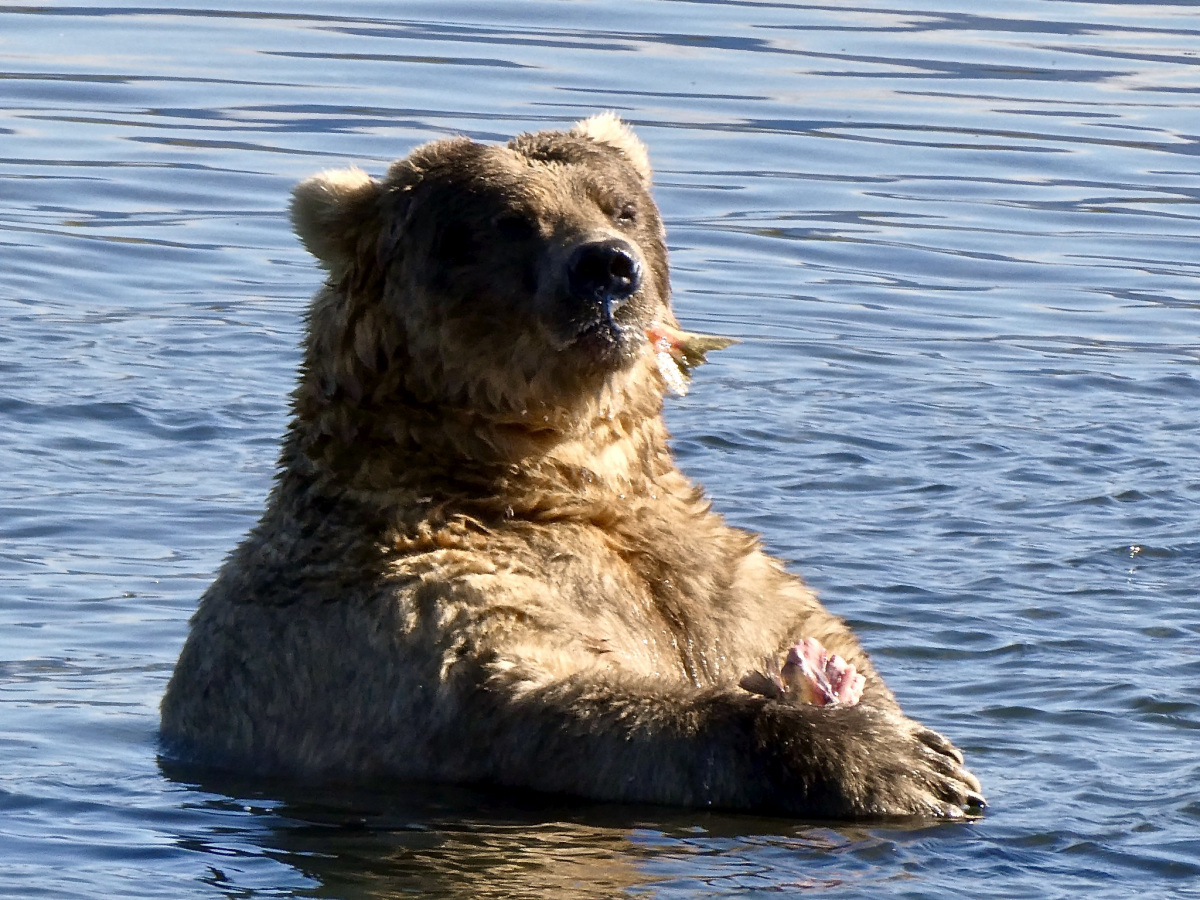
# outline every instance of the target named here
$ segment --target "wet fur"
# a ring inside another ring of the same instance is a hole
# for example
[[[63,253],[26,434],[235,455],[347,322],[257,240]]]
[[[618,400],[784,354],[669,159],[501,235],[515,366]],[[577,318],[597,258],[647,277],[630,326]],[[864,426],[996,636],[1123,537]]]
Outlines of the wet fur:
[[[243,770],[337,780],[389,777],[508,785],[605,799],[743,808],[806,816],[959,815],[979,786],[946,740],[905,717],[850,630],[747,534],[727,526],[674,464],[660,414],[664,385],[643,332],[653,322],[672,324],[664,233],[649,191],[651,173],[644,147],[623,123],[608,115],[586,120],[570,131],[522,135],[503,147],[460,139],[435,142],[398,161],[379,182],[356,170],[320,175],[297,188],[292,210],[297,232],[329,273],[310,310],[304,356],[277,479],[264,514],[204,596],[162,705],[162,741],[170,754]],[[820,708],[757,696],[738,687],[740,677],[803,636],[815,637],[867,676],[863,701],[850,709]],[[647,275],[609,332],[565,298],[555,276],[574,240],[616,234],[638,248]]]

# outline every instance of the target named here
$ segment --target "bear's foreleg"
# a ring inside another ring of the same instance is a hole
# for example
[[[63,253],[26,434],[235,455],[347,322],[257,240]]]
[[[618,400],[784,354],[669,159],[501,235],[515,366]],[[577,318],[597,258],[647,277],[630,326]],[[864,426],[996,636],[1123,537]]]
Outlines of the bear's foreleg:
[[[656,680],[592,672],[539,686],[508,667],[481,686],[463,711],[470,717],[473,742],[487,759],[485,779],[510,786],[577,794],[603,800],[755,810],[815,818],[912,815],[957,818],[984,805],[978,781],[962,765],[962,755],[944,737],[895,712],[865,706],[826,708],[757,696],[735,687],[703,690],[681,685],[665,686]]]

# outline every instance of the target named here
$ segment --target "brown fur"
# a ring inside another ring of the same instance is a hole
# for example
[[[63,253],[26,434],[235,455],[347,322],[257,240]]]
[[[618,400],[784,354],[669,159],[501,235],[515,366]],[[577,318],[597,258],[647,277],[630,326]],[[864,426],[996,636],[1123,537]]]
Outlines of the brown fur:
[[[377,181],[356,170],[320,175],[298,187],[292,209],[297,232],[329,273],[310,310],[306,347],[276,484],[262,519],[226,563],[202,601],[162,704],[162,735],[169,752],[219,765],[298,776],[356,780],[379,776],[509,785],[604,799],[718,806],[811,816],[956,815],[982,799],[958,752],[943,738],[906,718],[849,629],[747,534],[727,526],[673,463],[660,413],[664,384],[644,329],[658,322],[673,328],[663,227],[648,191],[651,174],[644,147],[624,124],[608,115],[582,121],[571,131],[521,135],[503,147],[450,139],[420,147]],[[867,676],[865,696],[854,708],[820,708],[751,694],[738,686],[739,677],[803,636],[815,637]],[[605,327],[563,290],[563,266],[579,241],[612,237],[633,246],[644,273],[638,290]]]

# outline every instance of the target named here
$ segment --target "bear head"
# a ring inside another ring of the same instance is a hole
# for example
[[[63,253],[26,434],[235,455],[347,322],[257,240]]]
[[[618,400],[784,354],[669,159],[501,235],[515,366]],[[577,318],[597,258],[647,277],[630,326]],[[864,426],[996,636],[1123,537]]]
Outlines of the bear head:
[[[310,327],[318,346],[307,362],[314,367],[352,354],[361,365],[325,373],[346,393],[360,396],[381,387],[398,388],[413,401],[508,417],[523,410],[578,406],[601,391],[614,374],[630,368],[647,347],[646,330],[656,321],[672,322],[663,225],[649,191],[650,171],[644,146],[616,116],[604,115],[582,121],[569,131],[524,134],[499,147],[459,138],[429,143],[393,165],[379,182],[356,169],[323,173],[300,184],[291,206],[296,232],[329,273],[329,283],[314,305]],[[403,379],[377,377],[395,363],[403,366]]]

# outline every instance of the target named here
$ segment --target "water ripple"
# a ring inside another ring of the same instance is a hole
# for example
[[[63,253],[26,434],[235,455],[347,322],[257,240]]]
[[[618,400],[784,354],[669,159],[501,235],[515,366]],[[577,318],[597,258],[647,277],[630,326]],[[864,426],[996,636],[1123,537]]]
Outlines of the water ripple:
[[[362,896],[746,896],[813,891],[847,897],[1035,897],[1187,896],[1197,877],[1200,590],[1194,404],[1200,358],[1195,22],[1187,3],[976,4],[970,11],[869,2],[847,7],[727,0],[618,4],[330,5],[307,1],[254,9],[83,5],[0,8],[1,61],[0,368],[0,472],[0,894],[25,897]],[[367,792],[248,782],[156,764],[156,708],[199,592],[262,508],[294,377],[302,307],[320,276],[287,230],[287,190],[314,170],[357,162],[376,174],[418,142],[453,133],[491,140],[618,109],[650,144],[671,242],[678,309],[685,324],[745,339],[698,373],[695,391],[667,410],[680,459],[733,522],[756,530],[852,622],[909,711],[963,745],[989,792],[989,815],[966,828],[887,823],[829,826],[710,813],[603,806],[407,785]]]

